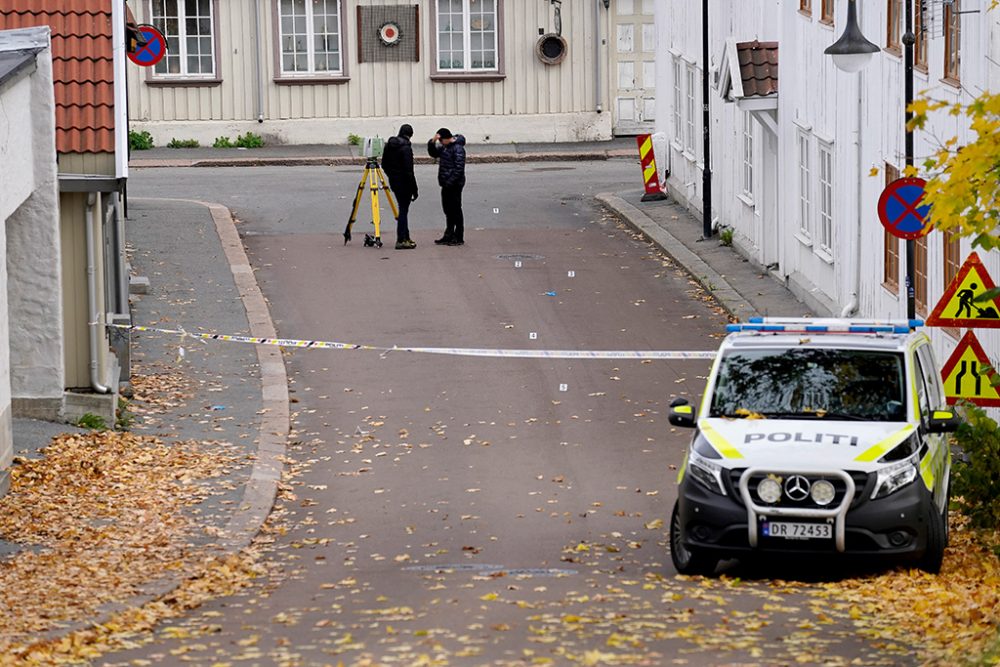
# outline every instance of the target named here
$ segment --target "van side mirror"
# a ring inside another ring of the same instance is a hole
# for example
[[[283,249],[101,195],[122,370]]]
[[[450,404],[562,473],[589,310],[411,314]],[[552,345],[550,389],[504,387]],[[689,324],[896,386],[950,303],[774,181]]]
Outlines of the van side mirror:
[[[949,433],[957,430],[961,422],[954,412],[946,410],[934,410],[928,423],[928,433]]]
[[[672,409],[668,419],[670,424],[674,426],[686,428],[692,428],[696,426],[694,408],[688,403],[687,399],[679,397],[673,400],[670,405]]]

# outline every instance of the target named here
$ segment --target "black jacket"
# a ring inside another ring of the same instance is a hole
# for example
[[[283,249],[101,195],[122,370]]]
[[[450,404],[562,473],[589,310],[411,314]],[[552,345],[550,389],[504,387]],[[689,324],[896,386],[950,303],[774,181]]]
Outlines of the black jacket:
[[[455,141],[438,149],[433,139],[428,142],[427,148],[430,156],[439,159],[438,181],[440,186],[444,187],[465,186],[465,166],[466,156],[464,147],[466,142],[464,135],[459,134],[455,136]]]
[[[408,138],[400,136],[394,136],[389,138],[384,149],[382,159],[382,165],[393,191],[404,191],[417,194],[418,189],[414,173],[414,158],[411,143]]]

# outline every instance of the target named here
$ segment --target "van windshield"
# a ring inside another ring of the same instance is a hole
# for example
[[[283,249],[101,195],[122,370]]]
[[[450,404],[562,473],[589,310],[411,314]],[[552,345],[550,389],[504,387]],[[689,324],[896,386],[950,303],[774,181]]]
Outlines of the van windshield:
[[[795,348],[786,349],[731,351],[721,361],[712,399],[710,415],[714,417],[886,421],[905,421],[904,367],[902,354],[894,352]]]

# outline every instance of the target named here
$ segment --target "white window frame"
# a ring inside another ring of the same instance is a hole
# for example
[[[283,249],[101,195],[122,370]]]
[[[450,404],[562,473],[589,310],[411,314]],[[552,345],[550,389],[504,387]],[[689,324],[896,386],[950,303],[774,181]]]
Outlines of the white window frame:
[[[684,100],[683,91],[683,77],[684,67],[679,57],[675,57],[673,63],[673,108],[674,144],[679,148],[683,148],[683,134],[684,130],[683,109]]]
[[[180,71],[171,73],[168,69],[174,55],[169,47],[167,55],[151,69],[150,74],[153,78],[178,78],[199,80],[203,79],[214,80],[218,75],[218,58],[216,38],[216,20],[217,8],[214,0],[208,0],[209,13],[207,17],[211,33],[207,36],[199,34],[192,38],[208,40],[209,52],[202,52],[199,47],[198,58],[209,57],[211,64],[211,72],[190,72],[188,60],[189,56],[187,25],[188,18],[185,0],[176,0],[177,12],[176,17],[178,28],[177,33],[169,33],[166,28],[167,15],[158,13],[158,5],[165,4],[166,0],[152,0],[149,6],[150,12],[150,22],[162,32],[169,46],[176,38],[176,47]],[[199,14],[195,20],[207,18]]]
[[[834,155],[832,143],[818,139],[817,144],[817,201],[818,205],[817,216],[816,252],[830,262],[834,257],[833,193],[834,181]]]
[[[494,65],[490,67],[481,66],[476,68],[472,64],[472,35],[474,30],[471,24],[472,20],[471,0],[462,0],[462,23],[463,67],[443,67],[440,60],[441,48],[440,36],[442,32],[440,27],[442,14],[440,4],[442,0],[434,0],[434,19],[435,42],[434,65],[435,71],[442,74],[470,74],[485,73],[489,74],[501,72],[500,29],[501,14],[500,7],[501,0],[493,0],[493,36],[492,51],[494,58]]]
[[[284,63],[286,52],[284,48],[284,42],[286,35],[283,29],[283,0],[276,0],[277,29],[278,35],[277,61],[278,74],[281,79],[327,77],[341,77],[346,75],[345,63],[346,59],[344,48],[344,3],[340,0],[333,0],[337,10],[337,15],[334,22],[337,32],[337,43],[336,47],[339,58],[339,67],[335,69],[317,69],[315,44],[316,38],[313,5],[309,0],[304,3],[306,14],[306,51],[308,70],[286,70]]]
[[[693,65],[688,65],[686,71],[686,118],[685,139],[684,143],[685,151],[691,159],[695,159],[697,155],[697,120],[698,116],[697,112],[698,106],[696,97],[698,88],[697,68]]]
[[[742,193],[745,203],[752,204],[754,200],[754,124],[751,112],[745,111],[743,115],[742,154]]]
[[[796,132],[796,140],[798,185],[798,220],[799,226],[797,237],[806,245],[812,245],[812,208],[811,189],[812,185],[811,176],[811,138],[809,133],[801,129]]]

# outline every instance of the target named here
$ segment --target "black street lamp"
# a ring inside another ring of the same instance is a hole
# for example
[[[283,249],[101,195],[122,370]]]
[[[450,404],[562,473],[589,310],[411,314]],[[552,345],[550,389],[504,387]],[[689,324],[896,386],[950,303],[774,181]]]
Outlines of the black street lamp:
[[[848,0],[847,24],[843,33],[837,41],[824,51],[832,56],[835,66],[846,72],[857,72],[864,68],[871,59],[872,55],[880,50],[878,46],[870,42],[863,36],[857,21],[856,0]],[[904,47],[904,111],[905,167],[913,166],[914,156],[913,132],[910,123],[913,114],[910,109],[913,99],[914,75],[914,52],[915,36],[913,26],[913,0],[903,0],[904,7],[905,34],[901,37]],[[905,271],[907,314],[909,320],[915,319],[915,293],[914,289],[915,241],[909,238],[906,242],[906,262]]]
[[[711,187],[712,183],[711,164],[710,111],[709,50],[709,27],[708,18],[709,0],[703,0],[702,5],[702,70],[703,122],[703,151],[704,155],[703,180],[703,239],[709,239],[713,236],[712,219],[712,196]]]

